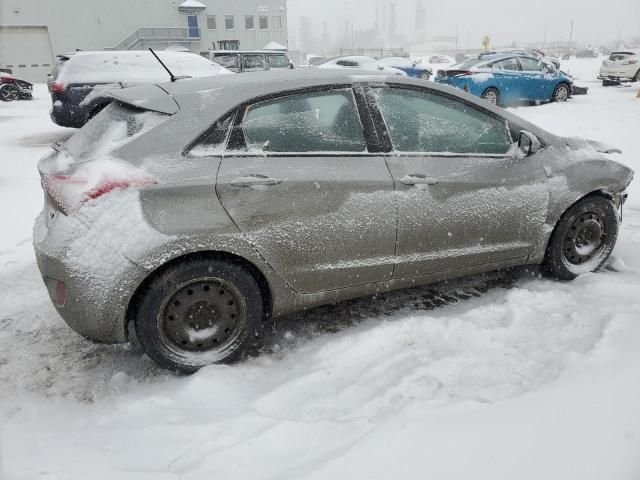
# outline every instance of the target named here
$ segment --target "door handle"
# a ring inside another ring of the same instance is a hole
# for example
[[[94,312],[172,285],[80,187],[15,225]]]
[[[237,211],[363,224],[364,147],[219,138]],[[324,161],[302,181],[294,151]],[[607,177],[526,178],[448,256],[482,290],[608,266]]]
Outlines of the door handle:
[[[264,175],[256,174],[252,174],[236,178],[230,181],[230,186],[240,187],[263,186],[273,186],[282,183],[281,179],[269,177]]]
[[[405,176],[400,179],[400,183],[407,185],[434,185],[439,183],[439,180],[433,177],[428,177],[422,174],[410,174]]]

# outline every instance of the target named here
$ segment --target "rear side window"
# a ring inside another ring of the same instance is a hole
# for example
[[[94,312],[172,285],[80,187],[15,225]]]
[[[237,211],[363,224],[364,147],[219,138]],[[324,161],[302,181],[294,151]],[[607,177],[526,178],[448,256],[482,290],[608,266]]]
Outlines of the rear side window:
[[[379,88],[374,90],[376,98],[395,150],[401,152],[417,152],[475,154],[506,154],[512,143],[505,121],[450,98],[417,90],[394,88]]]
[[[247,107],[243,120],[238,127],[238,137],[243,138],[244,145],[239,146],[251,152],[362,152],[366,151],[366,143],[351,88],[327,91],[302,93],[265,101]]]
[[[240,56],[236,54],[230,54],[226,55],[214,55],[214,62],[232,71],[238,71],[240,68]]]
[[[519,71],[519,66],[517,61],[514,57],[496,62],[492,65],[493,69],[499,70],[512,71]]]
[[[113,102],[105,108],[82,128],[78,131],[65,143],[64,148],[68,154],[77,159],[87,160],[105,155],[123,146],[135,138],[147,132],[158,125],[170,116],[168,115],[141,109],[117,102]]]

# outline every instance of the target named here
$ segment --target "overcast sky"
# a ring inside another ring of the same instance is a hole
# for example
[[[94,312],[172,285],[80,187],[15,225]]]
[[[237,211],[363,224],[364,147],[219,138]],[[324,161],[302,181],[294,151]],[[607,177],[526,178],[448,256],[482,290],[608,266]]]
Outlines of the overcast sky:
[[[524,42],[543,41],[546,32],[547,41],[568,41],[570,20],[574,20],[573,40],[586,43],[603,43],[640,34],[640,0],[532,0],[528,1],[506,0],[288,0],[290,39],[290,46],[296,48],[309,32],[300,33],[300,19],[303,15],[312,17],[312,35],[321,40],[326,21],[326,30],[334,40],[338,36],[346,37],[344,32],[354,30],[356,43],[367,43],[367,35],[360,35],[362,42],[358,41],[358,32],[373,27],[378,9],[379,31],[383,32],[388,45],[402,41],[412,44],[428,42],[431,37],[451,36],[455,37],[457,28],[460,48],[480,48],[482,35],[490,36],[492,46],[507,46],[513,41]],[[381,23],[389,20],[389,3],[395,4],[396,17],[395,38],[390,41],[388,27],[383,27]],[[421,28],[416,28],[416,4],[421,4],[426,16]],[[358,47],[379,47],[379,45],[354,45]]]

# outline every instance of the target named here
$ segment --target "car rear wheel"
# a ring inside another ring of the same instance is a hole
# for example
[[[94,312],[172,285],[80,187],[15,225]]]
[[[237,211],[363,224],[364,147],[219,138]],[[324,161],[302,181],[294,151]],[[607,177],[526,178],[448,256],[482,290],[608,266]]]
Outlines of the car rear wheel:
[[[564,213],[553,232],[548,245],[543,264],[543,269],[554,277],[564,280],[571,280],[584,273],[596,271],[603,266],[609,257],[615,245],[618,232],[618,220],[616,208],[611,200],[601,196],[589,196],[577,202]]]
[[[17,87],[8,83],[7,85],[3,85],[0,89],[0,100],[7,102],[11,101],[18,100],[19,96],[19,91]]]
[[[427,72],[422,72],[419,76],[419,78],[425,80],[429,80],[430,78],[430,74]]]
[[[567,101],[570,95],[570,88],[566,83],[562,83],[557,85],[555,89],[552,97],[552,101],[557,102],[562,102]]]
[[[499,93],[497,89],[493,88],[487,88],[480,97],[495,105],[497,105],[499,100]]]
[[[225,259],[196,258],[183,261],[162,272],[151,281],[136,308],[135,329],[138,340],[148,355],[159,365],[166,368],[191,373],[206,365],[217,363],[228,363],[239,359],[259,343],[264,323],[263,303],[260,288],[254,277],[241,264]]]
[[[602,83],[604,87],[609,86],[611,86],[616,84],[617,83],[611,80],[604,79]]]
[[[633,82],[637,82],[640,81],[640,68],[636,73],[632,80]]]

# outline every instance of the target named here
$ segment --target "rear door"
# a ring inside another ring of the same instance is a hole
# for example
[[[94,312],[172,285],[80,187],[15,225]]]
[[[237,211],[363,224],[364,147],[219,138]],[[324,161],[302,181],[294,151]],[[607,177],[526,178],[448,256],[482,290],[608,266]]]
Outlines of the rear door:
[[[387,155],[387,161],[396,185],[398,208],[397,264],[393,277],[407,277],[485,265],[491,268],[517,263],[524,263],[541,236],[548,205],[548,195],[545,173],[535,157],[519,158],[512,154],[512,142],[507,122],[483,109],[464,103],[456,98],[425,90],[398,86],[372,89],[372,100],[377,102],[392,144],[392,150]]]
[[[492,63],[492,72],[497,86],[499,90],[500,98],[503,102],[507,102],[520,99],[522,95],[520,77],[521,77],[520,66],[515,58],[509,58]]]
[[[391,279],[395,261],[396,219],[393,181],[383,156],[369,152],[365,133],[352,88],[346,87],[297,92],[256,101],[239,109],[219,171],[216,190],[223,206],[239,228],[256,249],[289,285],[299,292],[316,292]]]

